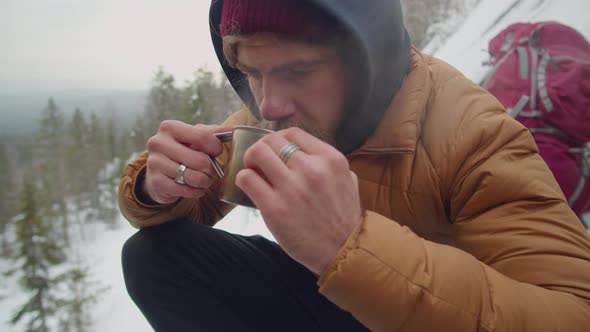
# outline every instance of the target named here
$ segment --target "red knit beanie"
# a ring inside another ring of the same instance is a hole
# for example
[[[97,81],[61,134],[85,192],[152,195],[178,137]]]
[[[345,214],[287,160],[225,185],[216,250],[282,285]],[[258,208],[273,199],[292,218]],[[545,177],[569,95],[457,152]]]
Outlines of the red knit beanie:
[[[289,35],[312,34],[321,34],[325,28],[333,24],[333,19],[323,12],[305,0],[223,0],[223,4],[220,27],[220,32],[222,37],[229,35],[241,35],[259,32],[269,32]]]

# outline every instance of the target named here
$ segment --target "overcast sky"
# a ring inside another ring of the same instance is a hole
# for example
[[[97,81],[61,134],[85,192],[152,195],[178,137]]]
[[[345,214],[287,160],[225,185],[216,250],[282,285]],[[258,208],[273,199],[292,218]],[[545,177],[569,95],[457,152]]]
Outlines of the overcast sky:
[[[161,65],[180,81],[189,80],[196,69],[204,65],[215,72],[219,69],[210,40],[208,26],[209,0],[0,0],[0,92],[46,89],[107,88],[147,88],[154,71]]]

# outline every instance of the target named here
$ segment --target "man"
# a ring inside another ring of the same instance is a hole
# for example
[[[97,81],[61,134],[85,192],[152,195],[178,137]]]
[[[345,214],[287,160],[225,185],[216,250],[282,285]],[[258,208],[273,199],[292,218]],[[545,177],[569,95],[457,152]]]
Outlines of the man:
[[[529,132],[510,117],[494,98],[443,62],[426,56],[410,46],[397,0],[228,0],[212,1],[211,20],[213,43],[229,80],[248,108],[231,116],[222,127],[163,121],[158,133],[148,141],[148,151],[126,167],[120,186],[120,208],[129,221],[141,230],[126,243],[123,252],[124,275],[130,295],[157,331],[434,331],[581,331],[590,327],[590,241],[540,156]],[[259,237],[237,236],[210,227],[232,208],[218,201],[220,185],[206,157],[213,154],[224,163],[228,151],[213,134],[238,124],[256,125],[277,130],[249,148],[244,158],[245,167],[235,182],[252,199],[279,245]]]

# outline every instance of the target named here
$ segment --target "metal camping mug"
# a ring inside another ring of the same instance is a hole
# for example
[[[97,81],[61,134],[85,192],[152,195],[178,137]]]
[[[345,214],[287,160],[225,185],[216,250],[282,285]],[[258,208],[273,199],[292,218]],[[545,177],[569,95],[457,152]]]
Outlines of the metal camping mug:
[[[238,172],[244,168],[243,159],[246,150],[261,138],[266,135],[273,132],[271,130],[248,126],[236,126],[233,131],[214,134],[221,142],[227,142],[232,141],[232,144],[229,157],[224,171],[213,156],[208,156],[211,164],[222,181],[222,188],[220,200],[232,204],[256,208],[250,199],[241,189],[236,186],[235,181]]]

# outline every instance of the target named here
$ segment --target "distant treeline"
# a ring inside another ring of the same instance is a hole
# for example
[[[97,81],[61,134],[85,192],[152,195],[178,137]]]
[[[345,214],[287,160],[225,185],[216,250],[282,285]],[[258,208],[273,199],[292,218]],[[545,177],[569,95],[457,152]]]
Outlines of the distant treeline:
[[[57,296],[55,290],[67,284],[70,289],[91,290],[85,285],[88,267],[72,261],[70,251],[72,229],[79,229],[92,222],[103,222],[117,228],[118,217],[117,190],[120,176],[128,160],[145,149],[148,138],[155,134],[162,120],[174,119],[190,123],[221,123],[228,115],[241,107],[241,103],[227,81],[207,70],[201,69],[196,72],[192,81],[178,86],[173,76],[160,69],[155,74],[145,102],[145,108],[130,126],[126,126],[120,121],[118,112],[87,112],[79,108],[65,112],[60,108],[59,101],[50,96],[42,109],[37,131],[30,137],[24,136],[0,137],[0,256],[12,260],[15,265],[8,273],[18,275],[24,292],[30,294],[30,300],[14,311],[13,324],[26,322],[27,331],[72,330],[80,331],[90,324],[86,307],[97,298],[95,293],[84,293],[82,300],[70,294]],[[55,274],[64,263],[75,268]],[[59,326],[49,326],[52,321],[59,321]],[[73,321],[81,326],[70,326]]]

